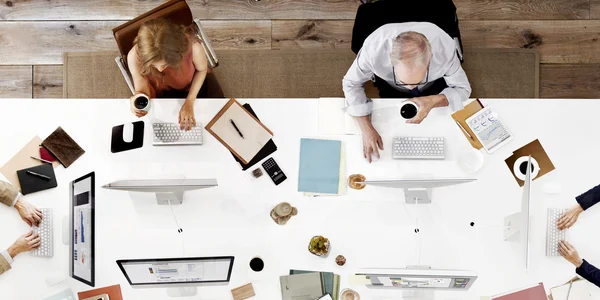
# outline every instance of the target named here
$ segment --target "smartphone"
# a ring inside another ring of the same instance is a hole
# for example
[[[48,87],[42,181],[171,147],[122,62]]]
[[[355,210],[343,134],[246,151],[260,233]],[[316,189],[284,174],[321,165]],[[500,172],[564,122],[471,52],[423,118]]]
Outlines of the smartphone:
[[[98,296],[90,297],[82,300],[110,300],[109,295],[107,294],[102,294],[100,295],[96,295]]]

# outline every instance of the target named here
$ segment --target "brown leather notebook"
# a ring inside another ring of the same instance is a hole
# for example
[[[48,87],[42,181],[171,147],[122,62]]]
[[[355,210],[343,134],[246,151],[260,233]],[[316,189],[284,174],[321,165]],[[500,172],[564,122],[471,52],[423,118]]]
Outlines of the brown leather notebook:
[[[107,287],[90,290],[78,293],[78,299],[81,300],[89,298],[104,294],[108,294],[110,300],[123,300],[120,285],[114,285],[112,286],[107,286]]]
[[[81,156],[86,152],[59,126],[55,131],[42,142],[42,146],[48,150],[52,155],[56,157],[61,164],[66,168],[67,168],[73,163]]]
[[[452,118],[462,126],[463,129],[459,128],[463,134],[475,149],[479,149],[483,148],[483,146],[476,136],[472,131],[468,125],[467,126],[466,120],[473,115],[484,108],[484,107],[478,98],[464,107],[463,109],[452,114]],[[470,136],[469,136],[463,131],[467,131]]]

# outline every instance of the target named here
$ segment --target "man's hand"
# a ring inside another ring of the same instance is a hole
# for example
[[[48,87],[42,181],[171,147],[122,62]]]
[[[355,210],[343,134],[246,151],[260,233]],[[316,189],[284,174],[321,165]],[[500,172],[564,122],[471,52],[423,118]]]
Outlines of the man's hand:
[[[363,152],[364,158],[371,162],[372,162],[372,157],[373,155],[380,159],[379,149],[384,150],[382,139],[378,132],[373,126],[370,119],[370,116],[363,116],[361,117],[356,117],[358,124],[361,129],[363,141]]]
[[[447,98],[443,95],[434,95],[430,96],[411,98],[410,100],[416,103],[418,107],[418,112],[416,116],[411,119],[406,121],[406,123],[413,124],[420,124],[428,115],[432,108],[437,107],[447,106],[448,104]]]
[[[192,129],[192,127],[196,126],[196,122],[194,114],[194,103],[195,102],[186,100],[183,105],[180,111],[179,115],[179,119],[180,129],[183,130],[188,131]]]
[[[583,261],[580,257],[576,249],[569,243],[565,241],[561,241],[560,243],[559,241],[559,251],[561,255],[562,256],[578,268],[583,264]]]
[[[35,234],[31,231],[19,237],[7,251],[12,258],[21,253],[24,252],[30,251],[39,247],[41,243],[41,239],[38,234]]]
[[[14,205],[15,208],[19,213],[22,219],[30,226],[38,226],[42,219],[42,213],[40,209],[20,198]]]
[[[557,226],[559,230],[563,230],[569,228],[574,225],[578,218],[579,214],[580,214],[584,211],[580,205],[581,204],[577,204],[565,212],[563,214],[557,221]]]
[[[140,118],[146,115],[149,112],[145,111],[136,109],[134,103],[134,99],[135,95],[130,98],[130,109],[134,115],[135,115],[139,118]]]

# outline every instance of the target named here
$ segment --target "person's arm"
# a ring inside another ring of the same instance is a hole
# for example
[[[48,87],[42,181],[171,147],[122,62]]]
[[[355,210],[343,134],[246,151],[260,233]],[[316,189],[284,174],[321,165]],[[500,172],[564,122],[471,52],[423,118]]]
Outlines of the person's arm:
[[[194,66],[196,70],[186,99],[179,114],[179,121],[181,129],[189,130],[194,126],[196,126],[196,122],[194,114],[194,105],[197,95],[202,87],[206,78],[208,67],[208,62],[203,48],[201,44],[198,42],[192,45],[192,58]]]
[[[590,264],[584,259],[583,258],[582,262],[579,267],[576,268],[576,273],[590,282],[594,284],[599,287],[600,287],[600,270],[594,266]]]
[[[463,102],[467,100],[471,93],[471,87],[465,72],[462,68],[458,55],[454,51],[454,56],[448,65],[447,70],[444,76],[448,88],[444,89],[440,94],[445,96],[450,107],[454,111],[461,110],[464,106]]]
[[[157,97],[156,92],[152,86],[149,81],[145,76],[141,75],[141,63],[138,58],[137,53],[137,48],[135,45],[129,52],[127,56],[127,64],[130,72],[132,76],[134,89],[135,90],[134,95],[141,93],[146,95],[150,98]],[[148,112],[136,110],[133,105],[133,96],[130,100],[130,107],[132,111],[137,117],[141,117],[145,116]]]
[[[7,182],[3,181],[0,180],[0,202],[8,206],[13,207],[16,203],[21,197],[22,196],[16,187]]]
[[[595,187],[582,194],[577,197],[576,196],[576,200],[584,211],[593,206],[599,202],[600,202],[600,185],[599,185]]]
[[[369,118],[362,118],[370,115],[372,111],[372,100],[367,97],[363,85],[372,78],[374,74],[371,65],[371,59],[370,55],[363,46],[363,49],[358,53],[356,58],[344,77],[343,76],[342,85],[347,104],[346,111],[349,115],[354,116],[360,122],[370,122]]]
[[[0,275],[7,271],[11,269],[11,266],[15,257],[19,254],[25,252],[30,251],[39,247],[41,243],[41,240],[38,234],[35,234],[31,231],[19,237],[7,250],[0,252]]]

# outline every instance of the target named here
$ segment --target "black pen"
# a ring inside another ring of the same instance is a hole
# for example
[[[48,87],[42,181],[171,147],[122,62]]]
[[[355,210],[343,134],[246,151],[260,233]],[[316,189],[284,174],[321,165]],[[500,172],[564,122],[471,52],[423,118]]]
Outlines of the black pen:
[[[52,179],[48,176],[37,173],[30,171],[26,171],[27,173],[32,175],[35,176],[48,180],[50,180]]]
[[[241,132],[232,119],[230,119],[230,121],[233,126],[240,136],[242,138],[244,138],[243,134]]]

